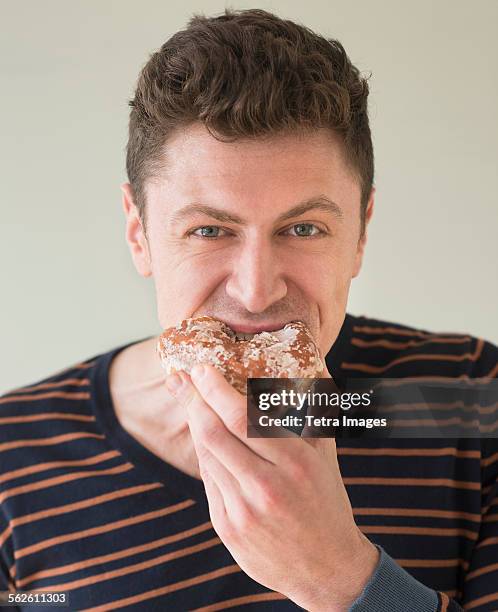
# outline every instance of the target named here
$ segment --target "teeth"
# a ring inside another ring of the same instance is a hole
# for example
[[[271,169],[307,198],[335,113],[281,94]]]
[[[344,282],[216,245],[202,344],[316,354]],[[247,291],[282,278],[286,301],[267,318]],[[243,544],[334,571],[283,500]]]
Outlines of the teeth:
[[[246,333],[236,332],[236,339],[239,340],[251,340],[254,336],[255,334]]]

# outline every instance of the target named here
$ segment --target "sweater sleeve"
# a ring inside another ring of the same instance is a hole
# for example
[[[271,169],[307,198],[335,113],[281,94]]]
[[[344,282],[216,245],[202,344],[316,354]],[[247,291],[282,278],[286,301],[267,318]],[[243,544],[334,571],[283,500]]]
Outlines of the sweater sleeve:
[[[380,559],[374,572],[359,598],[353,604],[350,608],[350,612],[404,612],[408,609],[418,612],[437,612],[439,604],[438,593],[418,581],[393,560],[381,546],[376,545],[380,553]]]

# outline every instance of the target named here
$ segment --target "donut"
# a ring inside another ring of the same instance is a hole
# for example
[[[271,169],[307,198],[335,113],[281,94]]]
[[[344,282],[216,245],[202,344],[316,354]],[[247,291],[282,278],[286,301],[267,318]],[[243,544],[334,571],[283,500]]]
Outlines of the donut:
[[[228,382],[240,393],[247,395],[247,378],[319,378],[324,368],[318,348],[310,332],[302,321],[293,321],[286,324],[282,329],[270,332],[264,331],[256,334],[251,338],[246,334],[238,334],[222,321],[208,315],[185,319],[176,326],[167,329],[159,336],[156,349],[162,366],[167,375],[180,370],[190,373],[193,366],[199,363],[211,364],[223,373]]]

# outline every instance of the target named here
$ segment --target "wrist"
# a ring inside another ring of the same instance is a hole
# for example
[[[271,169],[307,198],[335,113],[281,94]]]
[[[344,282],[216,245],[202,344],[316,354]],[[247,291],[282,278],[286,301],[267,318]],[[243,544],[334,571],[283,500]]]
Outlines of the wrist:
[[[314,596],[311,602],[304,607],[309,612],[347,612],[355,601],[362,593],[377,568],[380,557],[379,549],[358,529],[356,545],[350,547],[352,554],[346,559],[341,559],[339,570],[331,572],[326,584],[320,585],[320,593]]]

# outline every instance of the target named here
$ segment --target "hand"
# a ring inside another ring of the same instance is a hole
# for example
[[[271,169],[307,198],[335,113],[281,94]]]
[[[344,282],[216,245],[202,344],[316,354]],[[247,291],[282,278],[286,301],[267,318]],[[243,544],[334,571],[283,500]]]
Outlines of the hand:
[[[295,436],[277,439],[247,438],[246,397],[238,393],[213,366],[192,369],[191,378],[184,372],[178,374],[182,384],[176,391],[169,387],[172,377],[167,380],[167,386],[185,408],[206,492],[213,527],[243,571],[259,583],[286,596],[305,609],[315,611],[347,610],[361,592],[376,567],[379,555],[375,546],[364,536],[355,523],[350,502],[339,470],[335,440],[327,438],[305,439]]]

